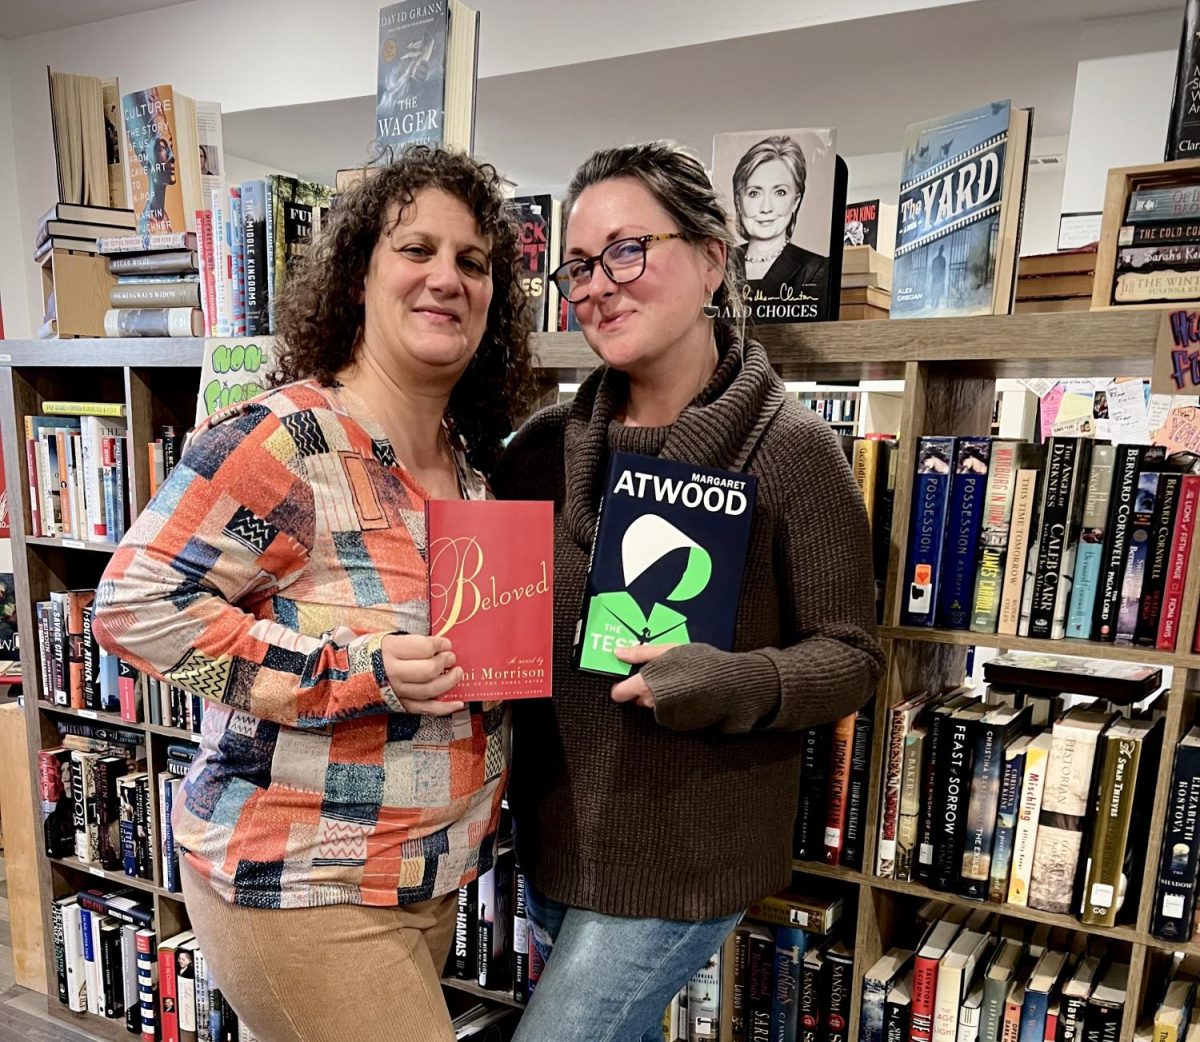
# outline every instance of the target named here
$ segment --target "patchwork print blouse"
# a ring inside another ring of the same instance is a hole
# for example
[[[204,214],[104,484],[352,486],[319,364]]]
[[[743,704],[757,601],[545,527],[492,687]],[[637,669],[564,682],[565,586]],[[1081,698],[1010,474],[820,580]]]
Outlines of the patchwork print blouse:
[[[506,775],[509,737],[508,710],[500,703],[470,703],[462,712],[439,718],[404,713],[382,667],[381,640],[390,633],[428,634],[424,490],[396,459],[387,438],[362,401],[347,388],[301,380],[219,413],[198,430],[177,466],[118,548],[98,588],[93,629],[101,645],[136,666],[207,699],[200,748],[173,814],[175,844],[224,899],[253,907],[305,907],[343,903],[383,906],[421,901],[453,891],[490,866]],[[459,459],[460,478],[467,498],[484,497],[484,481]]]

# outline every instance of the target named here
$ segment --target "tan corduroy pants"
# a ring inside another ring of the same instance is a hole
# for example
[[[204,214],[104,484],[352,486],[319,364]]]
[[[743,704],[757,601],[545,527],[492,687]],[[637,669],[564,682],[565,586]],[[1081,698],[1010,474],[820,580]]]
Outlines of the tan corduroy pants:
[[[307,909],[256,909],[232,905],[218,896],[198,872],[181,859],[183,892],[190,919],[216,986],[261,1042],[453,1042],[454,1036],[439,979],[453,939],[456,894],[393,909],[344,905]]]

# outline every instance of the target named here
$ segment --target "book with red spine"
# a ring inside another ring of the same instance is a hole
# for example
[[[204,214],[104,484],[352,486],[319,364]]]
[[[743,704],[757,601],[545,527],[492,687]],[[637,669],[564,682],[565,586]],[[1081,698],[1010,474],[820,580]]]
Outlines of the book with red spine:
[[[213,227],[213,216],[211,210],[197,210],[195,214],[198,263],[200,278],[201,311],[203,315],[204,333],[206,337],[215,336],[215,307],[216,299]]]
[[[430,500],[426,506],[431,634],[450,639],[457,664],[464,672],[462,681],[444,698],[451,701],[492,701],[550,697],[551,691],[553,640],[553,504],[548,501]]]
[[[915,957],[912,991],[910,1042],[932,1042],[934,1016],[936,1005],[937,981],[941,958],[948,951],[960,929],[958,924],[943,920],[930,930]]]
[[[195,937],[191,931],[186,931],[161,942],[158,946],[159,990],[159,1008],[161,1024],[161,1042],[180,1042],[180,1026],[178,1012],[178,1000],[176,951]]]
[[[1187,575],[1196,516],[1197,505],[1200,500],[1200,475],[1189,474],[1184,476],[1179,495],[1178,511],[1171,539],[1169,563],[1156,643],[1156,649],[1174,651],[1177,641],[1184,587]]]
[[[133,723],[137,723],[141,721],[140,704],[137,688],[137,675],[133,668],[122,659],[118,659],[118,693],[121,719]]]
[[[829,762],[824,840],[824,862],[831,865],[838,865],[844,843],[846,812],[847,808],[852,751],[857,714],[851,712],[834,723]]]
[[[28,476],[29,503],[31,518],[31,534],[35,536],[42,536],[47,535],[42,526],[41,506],[41,494],[39,486],[37,457],[38,453],[36,439],[27,436],[25,440],[27,472]]]

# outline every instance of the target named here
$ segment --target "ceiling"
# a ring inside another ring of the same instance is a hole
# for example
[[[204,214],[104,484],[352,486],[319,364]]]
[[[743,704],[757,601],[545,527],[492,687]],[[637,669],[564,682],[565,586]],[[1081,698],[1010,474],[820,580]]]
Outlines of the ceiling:
[[[838,128],[839,153],[850,156],[897,151],[907,123],[1004,97],[1035,108],[1036,137],[1065,137],[1069,127],[1083,26],[1099,16],[1158,15],[1154,49],[1175,49],[1181,4],[1175,0],[992,0],[800,29],[481,79],[478,86],[476,149],[524,190],[559,188],[580,160],[596,147],[667,136],[693,147],[703,157],[710,155],[713,132],[827,125]],[[229,113],[224,116],[225,151],[274,168],[330,184],[335,169],[362,162],[369,153],[374,124],[373,96],[316,104]]]
[[[0,39],[7,40],[89,24],[127,15],[179,5],[192,0],[0,0]]]

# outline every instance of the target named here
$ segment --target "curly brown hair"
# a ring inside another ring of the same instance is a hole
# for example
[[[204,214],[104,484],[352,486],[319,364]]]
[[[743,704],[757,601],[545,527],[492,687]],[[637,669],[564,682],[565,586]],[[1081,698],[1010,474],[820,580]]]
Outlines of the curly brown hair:
[[[531,324],[527,298],[521,285],[521,237],[496,169],[459,152],[420,146],[406,148],[393,163],[367,169],[365,177],[338,197],[310,251],[289,275],[276,303],[276,366],[269,378],[272,386],[311,377],[327,387],[352,359],[364,326],[363,288],[371,257],[381,237],[390,233],[399,217],[388,221],[394,203],[403,211],[423,188],[440,189],[460,199],[473,214],[480,232],[491,239],[492,296],[486,330],[476,353],[451,393],[446,418],[451,428],[462,440],[471,465],[489,474],[507,437],[533,398],[534,378],[528,340]]]

